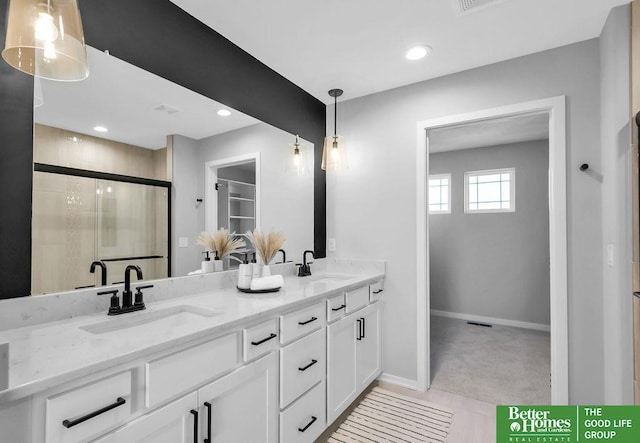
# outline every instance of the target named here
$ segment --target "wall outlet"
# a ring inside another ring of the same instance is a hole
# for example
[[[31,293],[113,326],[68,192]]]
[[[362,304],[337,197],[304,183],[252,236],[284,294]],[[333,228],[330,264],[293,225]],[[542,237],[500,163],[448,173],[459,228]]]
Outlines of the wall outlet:
[[[189,238],[187,237],[179,237],[179,243],[178,247],[182,248],[186,248],[189,247]]]
[[[614,245],[612,244],[608,244],[607,247],[607,264],[608,266],[613,268],[615,266],[614,257]]]
[[[334,238],[328,238],[327,241],[327,250],[330,252],[335,252],[336,250],[336,239]]]

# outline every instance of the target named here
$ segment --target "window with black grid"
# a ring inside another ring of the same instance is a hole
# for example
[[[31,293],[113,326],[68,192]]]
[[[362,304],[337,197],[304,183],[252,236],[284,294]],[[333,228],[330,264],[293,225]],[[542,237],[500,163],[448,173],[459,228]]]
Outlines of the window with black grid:
[[[465,172],[465,212],[470,213],[495,212],[515,212],[515,168],[505,169]]]

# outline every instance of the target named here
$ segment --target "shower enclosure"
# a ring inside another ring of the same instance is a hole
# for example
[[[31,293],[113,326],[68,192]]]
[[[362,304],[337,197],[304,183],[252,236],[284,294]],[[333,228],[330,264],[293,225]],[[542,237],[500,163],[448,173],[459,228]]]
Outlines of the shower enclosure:
[[[99,268],[95,273],[90,273],[90,266],[93,261],[101,261],[107,266],[107,285],[123,281],[124,269],[132,263],[141,267],[145,280],[170,277],[170,182],[109,174],[35,163],[33,199],[32,246],[32,295],[63,291],[100,285],[101,277]]]

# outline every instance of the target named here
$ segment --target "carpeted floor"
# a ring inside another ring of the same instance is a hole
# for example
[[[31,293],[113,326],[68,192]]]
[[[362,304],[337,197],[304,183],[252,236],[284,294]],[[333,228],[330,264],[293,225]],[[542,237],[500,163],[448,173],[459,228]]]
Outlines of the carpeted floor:
[[[550,333],[503,326],[486,327],[469,325],[465,321],[437,316],[431,316],[431,367],[432,387],[437,389],[496,404],[524,404],[545,405],[550,404]]]

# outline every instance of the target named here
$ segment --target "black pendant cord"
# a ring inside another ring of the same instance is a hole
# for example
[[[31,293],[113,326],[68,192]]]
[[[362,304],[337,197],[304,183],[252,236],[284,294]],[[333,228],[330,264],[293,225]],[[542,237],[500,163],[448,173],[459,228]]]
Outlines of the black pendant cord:
[[[336,142],[337,134],[337,98],[343,94],[343,90],[339,89],[332,89],[328,91],[329,95],[334,98],[334,143]]]
[[[338,95],[334,96],[334,140],[337,136],[337,96]]]

